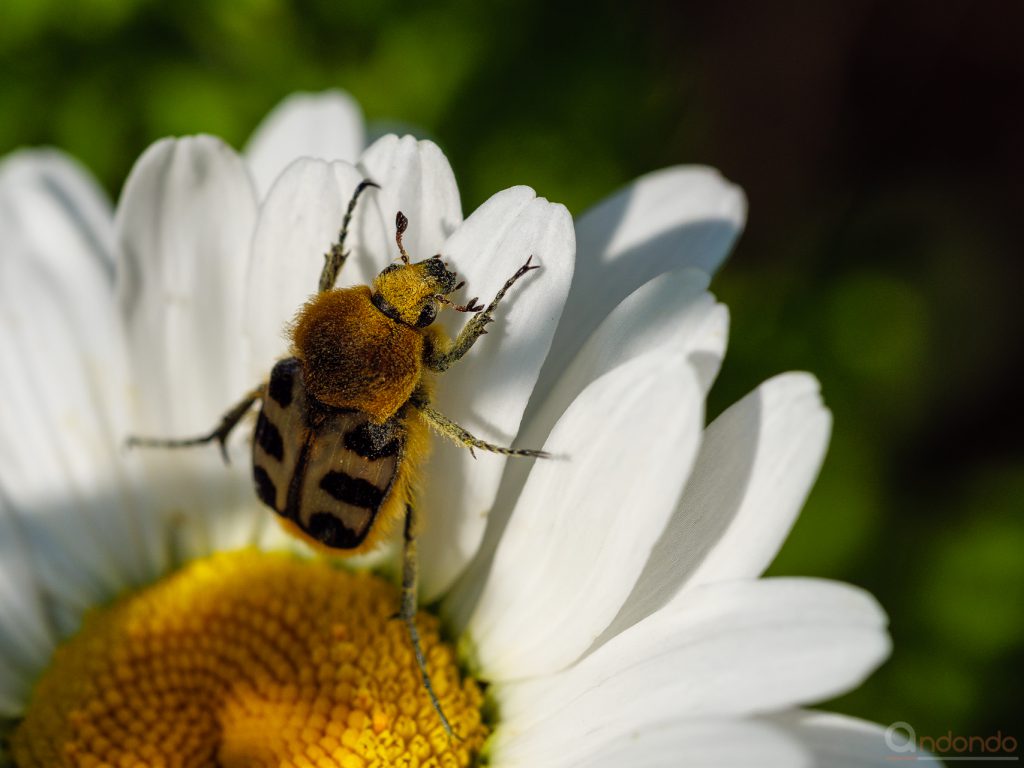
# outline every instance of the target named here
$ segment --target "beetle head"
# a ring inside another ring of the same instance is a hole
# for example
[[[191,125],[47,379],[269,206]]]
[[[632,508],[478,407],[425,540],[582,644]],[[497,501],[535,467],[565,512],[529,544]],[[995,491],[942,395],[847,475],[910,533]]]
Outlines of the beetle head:
[[[392,319],[417,328],[424,328],[435,320],[441,305],[448,303],[446,297],[458,288],[456,274],[448,269],[439,255],[415,263],[411,262],[402,242],[403,235],[408,225],[408,220],[400,211],[396,217],[396,238],[402,262],[388,266],[373,280],[373,303]]]

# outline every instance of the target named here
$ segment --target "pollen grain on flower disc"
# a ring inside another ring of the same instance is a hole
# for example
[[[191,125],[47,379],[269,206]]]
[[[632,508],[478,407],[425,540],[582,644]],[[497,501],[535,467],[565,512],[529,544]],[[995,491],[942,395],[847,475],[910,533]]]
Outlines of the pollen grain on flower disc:
[[[213,556],[87,617],[81,632],[61,647],[37,687],[26,716],[12,738],[13,755],[19,768],[70,766],[86,768],[299,767],[381,768],[394,765],[446,768],[472,765],[488,732],[480,714],[483,697],[475,681],[461,678],[452,649],[439,640],[437,618],[421,612],[418,622],[434,688],[459,739],[449,739],[424,689],[403,622],[393,619],[398,603],[397,589],[380,578],[280,555],[243,552]]]

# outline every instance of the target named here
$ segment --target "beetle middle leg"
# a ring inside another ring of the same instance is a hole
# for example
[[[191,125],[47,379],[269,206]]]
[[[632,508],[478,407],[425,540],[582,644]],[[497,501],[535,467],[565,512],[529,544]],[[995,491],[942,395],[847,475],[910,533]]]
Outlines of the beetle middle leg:
[[[223,415],[218,426],[208,433],[203,435],[187,438],[157,438],[133,436],[128,437],[126,443],[127,447],[168,448],[192,447],[215,441],[219,444],[225,463],[230,463],[226,444],[231,433],[257,400],[261,400],[264,395],[264,385],[251,391],[242,400]]]
[[[338,239],[331,247],[330,251],[324,255],[325,262],[319,280],[319,292],[327,291],[333,288],[340,272],[349,254],[345,249],[345,243],[357,201],[362,193],[369,187],[379,188],[379,185],[372,181],[365,179],[357,185],[349,202],[344,216]]]
[[[474,448],[503,455],[538,458],[550,458],[550,454],[540,450],[530,449],[515,449],[496,445],[482,440],[474,436],[470,432],[436,410],[427,403],[414,398],[412,402],[422,415],[430,427],[462,447],[467,448],[475,458]]]
[[[524,265],[510,278],[506,282],[487,307],[473,316],[462,329],[450,347],[444,350],[429,349],[424,361],[431,370],[443,372],[466,354],[479,337],[487,333],[486,326],[493,322],[495,310],[510,288],[528,272],[540,268],[540,266],[531,264],[532,254]],[[476,299],[472,299],[466,306],[472,306]]]

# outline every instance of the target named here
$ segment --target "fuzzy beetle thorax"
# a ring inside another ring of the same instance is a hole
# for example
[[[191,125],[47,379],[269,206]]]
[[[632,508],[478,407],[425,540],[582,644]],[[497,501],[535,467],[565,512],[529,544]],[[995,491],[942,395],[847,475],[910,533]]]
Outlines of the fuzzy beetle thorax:
[[[302,361],[305,386],[309,393],[320,402],[332,407],[363,410],[379,423],[391,417],[408,401],[421,377],[424,339],[422,331],[388,317],[373,304],[369,287],[360,286],[327,291],[314,296],[299,312],[292,327],[293,353]]]

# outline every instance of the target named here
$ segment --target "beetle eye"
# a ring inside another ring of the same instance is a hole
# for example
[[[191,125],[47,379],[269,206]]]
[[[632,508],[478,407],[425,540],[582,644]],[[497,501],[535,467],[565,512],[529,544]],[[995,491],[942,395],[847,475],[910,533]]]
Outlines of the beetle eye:
[[[434,301],[430,301],[423,306],[423,307],[416,323],[416,328],[422,328],[428,326],[436,319],[437,313],[437,307]]]

